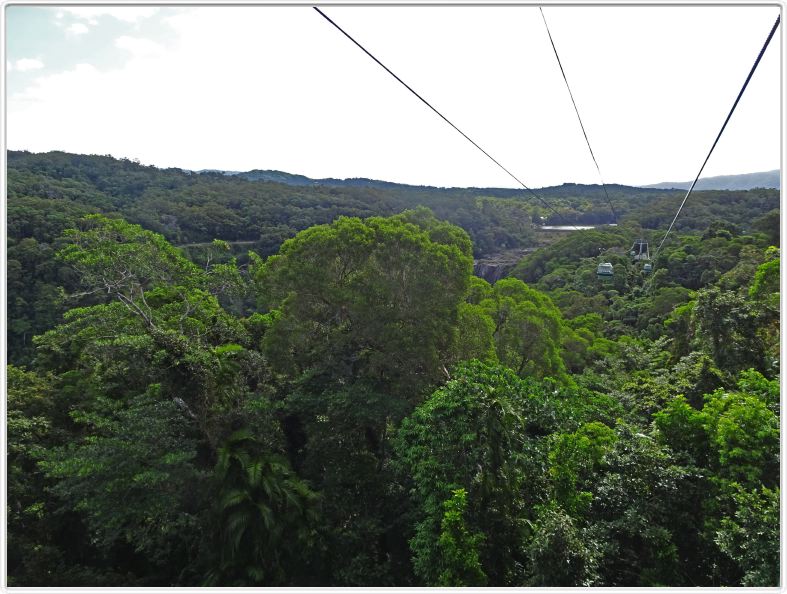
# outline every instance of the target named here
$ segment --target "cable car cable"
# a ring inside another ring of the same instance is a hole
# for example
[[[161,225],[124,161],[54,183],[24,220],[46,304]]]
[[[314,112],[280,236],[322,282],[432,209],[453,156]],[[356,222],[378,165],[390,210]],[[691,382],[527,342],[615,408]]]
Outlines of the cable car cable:
[[[776,30],[780,22],[780,14],[774,24],[737,97],[712,146],[695,179],[679,207],[665,235],[656,250],[654,257],[654,262],[658,257],[659,251],[670,233],[688,198],[696,184],[702,172],[726,127],[753,75]]]
[[[459,133],[520,185],[529,192],[546,206],[546,208],[565,222],[564,218],[541,197],[531,189],[461,130],[419,94],[388,68],[336,23],[318,8],[314,5],[315,10],[387,72],[441,118]],[[579,230],[575,225],[571,225],[575,230]]]
[[[539,7],[549,38],[551,44],[561,72],[563,77],[583,133],[588,148],[599,175],[606,198],[612,213],[614,222],[617,223],[617,215],[610,199],[597,161],[593,152],[576,103],[560,59],[543,11],[541,7]]]

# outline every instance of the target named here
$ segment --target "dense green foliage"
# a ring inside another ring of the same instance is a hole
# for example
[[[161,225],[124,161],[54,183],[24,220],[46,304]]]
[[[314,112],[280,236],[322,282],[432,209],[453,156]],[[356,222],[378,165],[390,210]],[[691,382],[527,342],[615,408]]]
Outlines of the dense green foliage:
[[[622,215],[621,226],[559,234],[546,242],[532,223],[547,214],[505,190],[447,190],[364,183],[313,187],[144,167],[106,157],[9,153],[8,334],[8,573],[11,586],[775,586],[779,578],[779,305],[778,192],[702,192],[656,257],[654,247],[676,194],[612,187],[611,195]],[[551,190],[556,206],[571,221],[604,221],[602,193],[568,184]],[[539,244],[508,276],[492,284],[473,276],[473,255]],[[632,259],[627,248],[640,236],[652,242],[653,275]],[[612,279],[596,277],[600,261],[614,263]]]

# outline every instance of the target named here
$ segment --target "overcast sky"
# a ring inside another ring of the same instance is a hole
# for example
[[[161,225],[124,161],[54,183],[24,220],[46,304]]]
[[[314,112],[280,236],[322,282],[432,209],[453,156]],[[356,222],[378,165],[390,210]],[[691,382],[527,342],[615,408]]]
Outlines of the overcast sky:
[[[516,183],[309,7],[97,7],[6,6],[7,147],[38,152],[54,150],[132,158],[161,167],[234,170],[275,169],[315,177],[362,177],[436,186],[516,187]],[[544,11],[605,181],[632,185],[693,180],[779,12],[779,6],[565,7],[545,5]],[[537,7],[342,7],[326,5],[322,10],[529,187],[599,181]],[[777,170],[780,162],[780,27],[702,176]]]

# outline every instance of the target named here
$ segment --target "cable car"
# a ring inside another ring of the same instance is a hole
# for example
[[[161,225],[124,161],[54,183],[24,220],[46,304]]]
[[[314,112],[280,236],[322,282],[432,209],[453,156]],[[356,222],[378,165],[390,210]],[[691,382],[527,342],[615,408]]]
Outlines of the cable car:
[[[648,243],[642,239],[637,239],[632,246],[630,250],[630,254],[635,261],[646,261],[650,260],[649,254]]]
[[[643,268],[643,272],[646,274],[650,274],[652,271],[653,266],[652,265],[651,263],[646,263]]]
[[[605,262],[599,264],[597,268],[597,276],[600,278],[608,278],[613,277],[613,266],[610,262]]]

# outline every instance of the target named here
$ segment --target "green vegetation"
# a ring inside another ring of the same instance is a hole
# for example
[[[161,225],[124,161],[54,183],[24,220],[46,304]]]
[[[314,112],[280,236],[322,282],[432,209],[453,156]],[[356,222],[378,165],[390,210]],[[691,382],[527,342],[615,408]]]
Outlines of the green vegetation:
[[[307,186],[150,168],[108,157],[10,152],[8,213],[8,573],[11,586],[776,586],[779,578],[779,278],[778,191],[699,192],[663,248],[654,254],[676,193],[611,187],[621,226],[559,234],[547,242],[532,222],[548,215],[509,190],[449,190],[366,184]],[[603,219],[604,193],[570,184],[548,190],[557,209],[573,222]],[[473,275],[473,255],[540,245],[493,285]],[[655,272],[648,275],[627,251],[637,237],[650,241]],[[613,262],[614,277],[598,278],[596,265]]]

